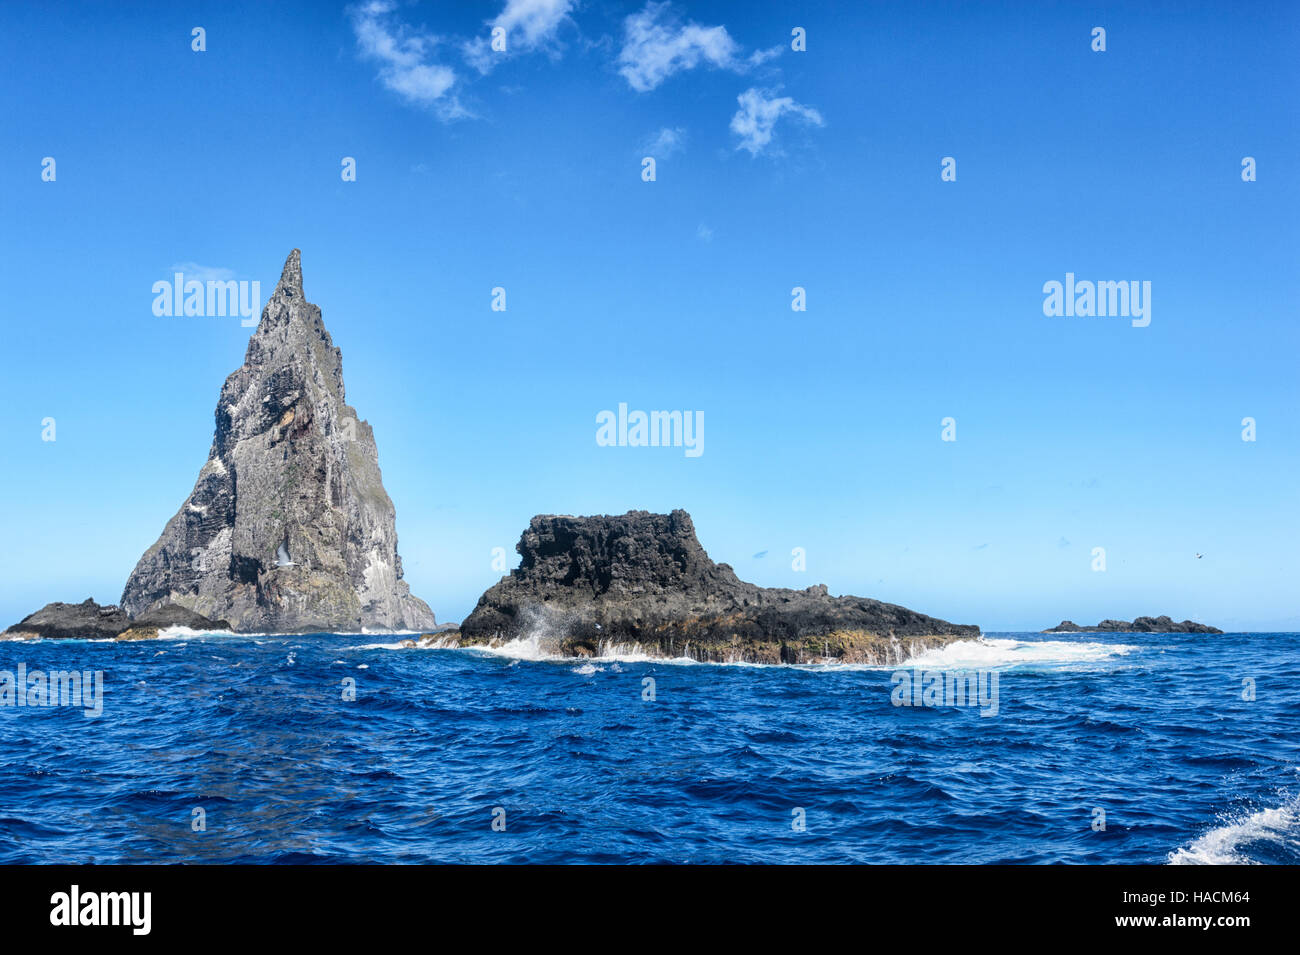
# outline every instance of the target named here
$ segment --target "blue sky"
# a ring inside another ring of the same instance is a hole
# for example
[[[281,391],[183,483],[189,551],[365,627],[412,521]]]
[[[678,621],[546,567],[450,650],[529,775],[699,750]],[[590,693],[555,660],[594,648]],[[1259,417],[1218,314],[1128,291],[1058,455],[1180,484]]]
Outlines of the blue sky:
[[[445,620],[460,620],[494,578],[492,547],[512,548],[532,514],[689,510],[708,553],[757,583],[864,594],[995,631],[1163,612],[1237,629],[1299,629],[1296,332],[1300,8],[1292,4],[665,4],[501,0],[479,4],[6,4],[0,11],[0,48],[7,64],[0,259],[5,342],[0,368],[0,625],[55,599],[117,601],[126,576],[188,494],[211,443],[215,399],[251,333],[235,318],[155,317],[151,287],[185,262],[273,288],[288,250],[301,247],[305,287],[342,351],[349,400],[374,427],[410,585]],[[618,406],[703,412],[706,451],[597,446],[596,414]],[[1044,282],[1078,279],[1151,281],[1151,321],[1043,315]],[[505,30],[506,53],[485,49],[494,25]],[[957,181],[940,181],[942,157],[956,158]],[[807,311],[791,311],[793,287],[807,289]],[[341,180],[342,157],[356,159],[356,182]],[[496,286],[507,289],[507,311],[489,308]],[[644,156],[656,156],[656,181],[642,181]],[[943,418],[955,418],[957,441],[941,441]],[[1257,160],[1257,181],[1241,180],[1245,156]],[[1257,420],[1257,441],[1241,440],[1245,416]],[[792,28],[805,28],[806,51],[791,50]],[[1092,548],[1105,547],[1106,571],[1093,571]],[[206,51],[191,50],[193,27],[205,29]],[[56,181],[42,181],[43,158],[56,159]],[[1106,51],[1091,50],[1095,26],[1106,29]],[[42,441],[44,418],[55,418],[57,440]]]

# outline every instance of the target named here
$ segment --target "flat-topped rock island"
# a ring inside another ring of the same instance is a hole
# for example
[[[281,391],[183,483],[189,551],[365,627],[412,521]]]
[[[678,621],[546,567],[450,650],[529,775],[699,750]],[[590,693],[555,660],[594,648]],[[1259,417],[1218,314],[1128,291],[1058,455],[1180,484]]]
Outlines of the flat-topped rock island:
[[[978,626],[955,624],[888,603],[857,596],[831,596],[823,584],[803,589],[765,588],[740,580],[729,565],[712,561],[699,543],[690,515],[682,509],[664,515],[635,510],[619,516],[534,516],[516,548],[522,557],[520,566],[486,592],[458,629],[411,641],[409,645],[485,646],[535,638],[547,651],[576,658],[637,650],[647,655],[715,662],[804,663],[851,662],[887,665],[902,663],[916,652],[981,636]]]

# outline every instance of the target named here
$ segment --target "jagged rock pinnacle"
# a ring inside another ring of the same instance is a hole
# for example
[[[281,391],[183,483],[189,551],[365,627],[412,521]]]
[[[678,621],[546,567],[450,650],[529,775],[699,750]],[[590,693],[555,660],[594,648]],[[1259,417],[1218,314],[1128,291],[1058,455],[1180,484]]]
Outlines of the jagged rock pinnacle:
[[[430,630],[437,624],[427,605],[409,593],[397,548],[394,507],[383,486],[372,428],[346,403],[341,356],[324,325],[319,308],[303,298],[300,252],[295,248],[249,342],[244,364],[226,379],[217,405],[215,434],[208,458],[188,499],[136,566],[123,591],[122,606],[131,616],[172,603],[231,623],[237,631],[358,632],[362,630]]]
[[[300,250],[296,248],[291,251],[285,262],[279,282],[276,289],[277,293],[282,291],[290,297],[303,297],[303,289],[300,255]]]

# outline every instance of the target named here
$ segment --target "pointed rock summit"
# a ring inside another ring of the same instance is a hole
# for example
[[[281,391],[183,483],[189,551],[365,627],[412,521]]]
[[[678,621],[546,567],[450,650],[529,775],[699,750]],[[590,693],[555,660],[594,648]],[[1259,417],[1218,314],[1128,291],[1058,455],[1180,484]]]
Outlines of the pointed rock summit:
[[[120,605],[133,616],[171,603],[228,622],[238,631],[289,632],[356,632],[362,629],[429,630],[437,624],[427,604],[410,594],[397,550],[394,507],[383,486],[372,428],[346,403],[340,354],[323,324],[320,309],[304,299],[299,249],[293,249],[249,343],[244,364],[226,379],[217,405],[215,434],[209,456],[188,499],[139,561],[126,584]]]
[[[276,290],[283,290],[288,297],[298,296],[302,296],[302,280],[300,250],[294,248],[289,255],[282,270],[282,274]]]

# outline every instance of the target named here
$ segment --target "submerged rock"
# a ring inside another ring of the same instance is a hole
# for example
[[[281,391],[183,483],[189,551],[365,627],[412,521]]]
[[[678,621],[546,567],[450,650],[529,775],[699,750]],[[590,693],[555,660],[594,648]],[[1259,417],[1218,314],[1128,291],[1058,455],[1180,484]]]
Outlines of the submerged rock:
[[[130,626],[115,638],[120,641],[156,638],[162,630],[172,627],[182,627],[197,631],[224,631],[232,629],[230,623],[225,620],[213,620],[177,604],[168,604],[148,610],[132,620]]]
[[[243,366],[228,377],[218,400],[214,441],[192,492],[133,570],[122,594],[122,606],[133,616],[167,604],[230,620],[234,630],[288,632],[432,629],[437,623],[427,604],[410,594],[397,549],[394,507],[383,486],[372,428],[346,403],[340,355],[323,323],[320,308],[305,301],[298,249],[289,254],[280,279],[249,342]]]
[[[977,626],[952,624],[902,607],[856,596],[831,597],[823,584],[800,590],[761,587],[739,580],[730,566],[713,562],[699,543],[690,516],[681,509],[666,515],[635,511],[619,516],[535,516],[517,546],[522,565],[484,594],[457,634],[441,634],[442,640],[457,639],[462,647],[536,638],[545,650],[571,656],[596,656],[620,646],[659,656],[726,662],[809,663],[827,661],[895,664],[924,649],[980,636]]]
[[[398,645],[403,648],[438,649],[456,648],[460,646],[459,631],[455,625],[439,627],[434,633],[425,633],[414,639],[407,639],[400,641]]]
[[[101,606],[90,598],[79,604],[52,602],[4,631],[4,636],[11,639],[141,639],[156,636],[160,630],[173,626],[181,626],[203,631],[226,630],[231,627],[226,620],[213,620],[181,607],[169,606],[147,612],[134,620],[118,605]]]
[[[1094,626],[1080,626],[1068,620],[1063,620],[1058,626],[1040,632],[1047,633],[1092,632],[1146,633],[1173,633],[1220,634],[1224,632],[1214,627],[1186,620],[1180,623],[1173,621],[1167,614],[1155,617],[1141,616],[1130,622],[1119,620],[1107,619]]]

